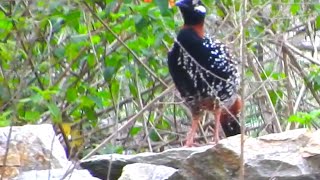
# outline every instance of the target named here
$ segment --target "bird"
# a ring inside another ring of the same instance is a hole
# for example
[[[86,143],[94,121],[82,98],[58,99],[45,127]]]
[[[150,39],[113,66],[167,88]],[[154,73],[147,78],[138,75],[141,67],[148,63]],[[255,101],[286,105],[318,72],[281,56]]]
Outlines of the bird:
[[[194,146],[194,138],[196,134],[204,111],[212,112],[215,120],[214,137],[215,144],[220,140],[219,133],[220,125],[226,137],[237,135],[241,133],[240,129],[239,118],[243,104],[241,98],[238,94],[240,83],[240,77],[235,59],[226,45],[208,35],[205,34],[204,23],[206,15],[206,8],[201,0],[178,0],[175,4],[180,10],[183,18],[184,24],[177,34],[173,47],[169,50],[167,60],[169,72],[177,89],[189,110],[190,109],[192,116],[191,128],[187,134],[185,145],[186,147]]]

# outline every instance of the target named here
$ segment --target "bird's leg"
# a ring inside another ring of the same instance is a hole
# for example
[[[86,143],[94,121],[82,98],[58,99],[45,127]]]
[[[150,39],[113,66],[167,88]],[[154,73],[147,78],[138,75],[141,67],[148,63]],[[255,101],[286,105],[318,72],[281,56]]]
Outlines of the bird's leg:
[[[193,146],[194,142],[194,137],[197,131],[199,124],[200,120],[200,116],[198,115],[193,115],[192,118],[192,123],[191,128],[188,133],[187,136],[185,145],[186,147],[190,147]]]
[[[215,124],[214,133],[214,140],[216,144],[217,144],[220,138],[219,137],[219,130],[221,125],[220,125],[221,109],[220,107],[217,107],[215,108],[213,113],[214,113]]]

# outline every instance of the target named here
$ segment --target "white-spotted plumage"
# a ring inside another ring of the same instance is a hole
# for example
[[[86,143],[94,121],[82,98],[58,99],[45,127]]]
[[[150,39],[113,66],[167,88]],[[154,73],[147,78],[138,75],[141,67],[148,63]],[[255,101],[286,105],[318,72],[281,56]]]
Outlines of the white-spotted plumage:
[[[188,49],[187,43],[183,48],[179,47],[184,45],[182,38],[182,42],[175,42],[175,46],[169,53],[169,69],[175,83],[179,91],[188,104],[196,104],[192,101],[198,101],[204,98],[208,98],[220,99],[222,104],[230,104],[229,102],[237,92],[239,85],[239,75],[233,57],[226,46],[217,40],[213,40],[209,36],[205,36],[202,40],[202,44],[195,44]],[[170,58],[170,52],[173,56],[176,53],[178,60]],[[193,47],[195,50],[191,51]],[[197,49],[200,52],[196,52]],[[204,53],[202,54],[196,54],[198,53]]]

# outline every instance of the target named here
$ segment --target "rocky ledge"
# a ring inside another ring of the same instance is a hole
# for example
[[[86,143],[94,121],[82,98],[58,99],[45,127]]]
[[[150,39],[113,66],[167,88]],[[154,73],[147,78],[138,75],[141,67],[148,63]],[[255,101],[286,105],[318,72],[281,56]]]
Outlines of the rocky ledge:
[[[228,180],[239,179],[240,167],[240,135],[221,140],[217,145],[189,148],[180,148],[172,149],[159,153],[143,153],[135,155],[124,155],[114,154],[94,156],[81,162],[82,167],[89,170],[92,175],[101,179],[108,179],[133,180],[162,180],[166,179],[173,180],[197,180],[202,179],[219,180],[224,179]],[[320,179],[320,130],[313,132],[306,129],[298,129],[281,133],[268,135],[257,138],[245,137],[244,149],[245,175],[246,180],[265,180],[269,179],[286,180],[312,180]]]

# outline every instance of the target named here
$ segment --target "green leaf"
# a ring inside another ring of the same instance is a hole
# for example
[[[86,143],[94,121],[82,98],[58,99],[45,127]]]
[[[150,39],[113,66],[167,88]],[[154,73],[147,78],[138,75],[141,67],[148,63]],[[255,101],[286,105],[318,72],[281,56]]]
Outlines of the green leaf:
[[[41,103],[43,100],[44,102],[44,100],[41,94],[36,94],[30,97],[30,99],[35,103]]]
[[[269,95],[274,106],[276,104],[280,97],[281,99],[283,96],[283,91],[279,90],[270,90],[269,93]]]
[[[111,89],[114,100],[119,99],[116,97],[118,97],[120,89],[120,85],[118,81],[113,81],[111,85]]]
[[[97,96],[90,95],[88,96],[92,101],[93,99],[93,101],[98,108],[103,108],[103,103],[101,97]]]
[[[216,11],[217,9],[217,14],[219,17],[224,18],[225,17],[225,13],[224,12],[221,8],[217,7]]]
[[[150,139],[155,142],[161,141],[160,140],[160,138],[154,129],[152,129],[149,134]]]
[[[170,14],[169,5],[167,0],[155,0],[155,2],[159,8],[162,15],[165,16],[169,16]]]
[[[6,31],[10,31],[12,28],[13,27],[12,20],[8,19],[0,19],[0,32],[2,32],[2,33]]]
[[[314,6],[315,9],[317,13],[320,13],[320,4],[319,3],[315,3]]]
[[[92,108],[88,107],[84,107],[83,109],[85,113],[88,120],[95,121],[97,120],[97,115],[95,111],[94,112],[94,108],[90,107]]]
[[[294,0],[294,3],[292,5],[291,4],[290,11],[292,15],[296,15],[300,10],[300,5],[301,7],[300,0]]]
[[[91,39],[93,44],[99,44],[101,41],[101,37],[97,35],[95,35],[91,37]]]
[[[99,149],[99,153],[104,154],[109,154],[118,153],[122,154],[123,150],[123,147],[121,146],[119,146],[111,144],[107,144],[105,147],[100,150]]]
[[[81,106],[84,107],[90,107],[94,106],[95,102],[88,96],[83,96],[80,98]]]
[[[311,119],[315,119],[319,117],[320,113],[320,111],[318,110],[314,111],[312,111],[309,113],[311,117]]]
[[[42,97],[46,100],[50,100],[52,97],[54,95],[60,92],[56,91],[57,90],[45,90],[41,92]]]
[[[67,25],[68,24],[71,27],[76,29],[77,31],[79,28],[79,24],[80,14],[81,14],[79,10],[75,10],[71,11],[67,14],[64,17],[65,20]]]
[[[75,88],[70,87],[70,88],[67,89],[66,94],[66,100],[69,102],[74,102],[77,98],[78,97],[77,92]]]
[[[105,67],[103,75],[104,75],[104,78],[106,82],[110,83],[115,74],[115,67],[111,66],[107,66],[109,67]]]
[[[47,106],[49,110],[51,116],[54,123],[58,123],[62,122],[62,117],[60,109],[55,103],[48,103]]]
[[[298,112],[295,114],[290,116],[288,119],[289,122],[296,122],[309,127],[311,126],[311,122],[314,120],[318,119],[320,115],[320,110],[315,110],[308,113],[304,112]]]
[[[90,68],[91,68],[95,67],[96,63],[95,55],[93,54],[88,54],[87,57],[87,61]]]
[[[11,113],[12,115],[12,111],[4,111],[6,112],[2,112],[0,116],[0,127],[5,127],[10,125],[11,124],[10,117]]]
[[[288,119],[289,122],[299,122],[301,118],[302,117],[297,116],[299,115],[293,114],[295,115],[291,115]]]
[[[129,132],[132,137],[133,137],[139,133],[142,129],[142,127],[138,127],[134,126],[136,127],[132,127]]]
[[[164,119],[160,119],[162,120],[160,121],[159,122],[156,126],[156,128],[163,130],[170,130],[171,128],[171,124],[169,123],[170,122]]]
[[[315,24],[316,30],[319,30],[320,28],[320,16],[318,15],[316,19]]]
[[[35,122],[39,120],[40,118],[40,113],[37,111],[27,111],[26,110],[24,119],[30,122]]]
[[[253,6],[261,5],[263,2],[260,0],[252,0],[251,2]]]
[[[133,97],[137,98],[138,97],[138,93],[137,88],[134,84],[130,83],[129,86],[130,91]]]
[[[146,30],[147,24],[148,26],[148,21],[142,16],[139,14],[138,14],[133,17],[135,24],[136,32],[139,33],[143,31],[145,28]]]

